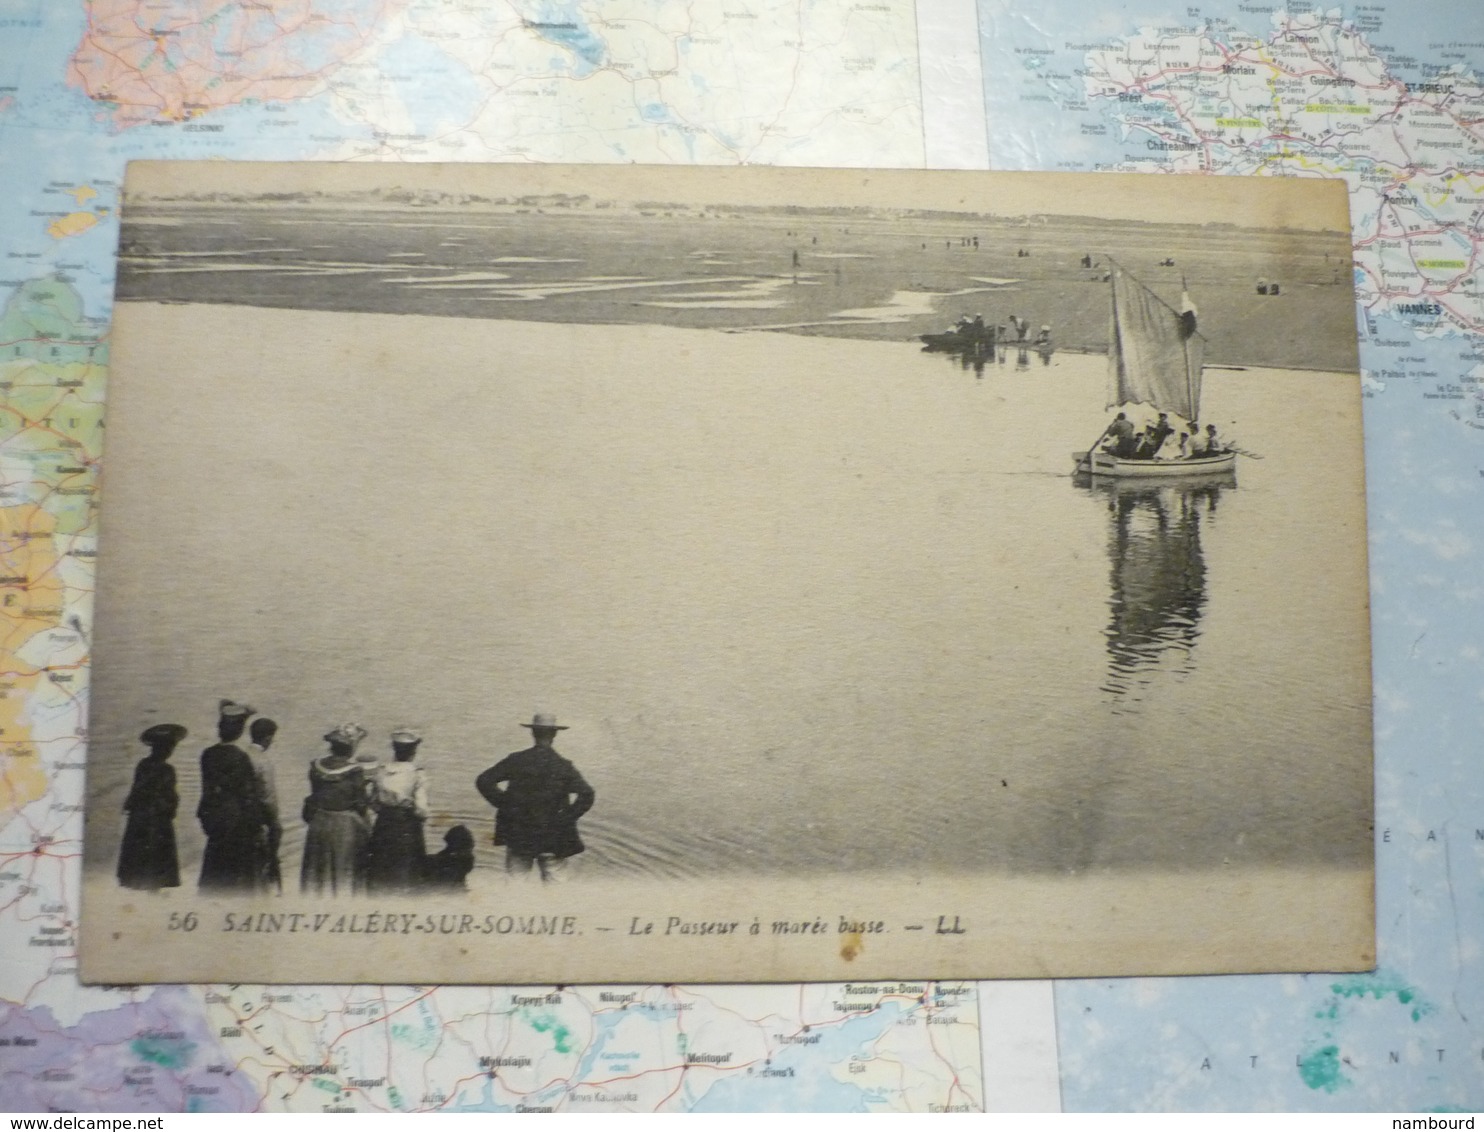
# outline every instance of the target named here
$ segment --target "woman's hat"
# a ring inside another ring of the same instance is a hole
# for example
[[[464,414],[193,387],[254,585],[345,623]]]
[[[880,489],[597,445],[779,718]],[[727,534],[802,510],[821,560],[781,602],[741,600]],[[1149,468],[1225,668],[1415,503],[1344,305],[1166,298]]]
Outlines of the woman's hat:
[[[343,723],[323,736],[326,741],[355,747],[368,734],[366,730],[353,723]]]
[[[422,740],[421,734],[412,728],[406,727],[400,727],[390,732],[390,740],[397,745],[408,745],[419,744]]]
[[[187,736],[188,732],[184,726],[171,723],[162,723],[153,725],[142,732],[140,736],[141,742],[151,746],[167,743],[177,744]]]
[[[219,714],[222,719],[240,718],[244,719],[256,713],[255,709],[247,705],[235,702],[229,699],[220,699],[219,704]]]
[[[560,730],[569,729],[564,725],[558,725],[554,714],[536,713],[531,723],[520,725],[532,730],[539,729]]]

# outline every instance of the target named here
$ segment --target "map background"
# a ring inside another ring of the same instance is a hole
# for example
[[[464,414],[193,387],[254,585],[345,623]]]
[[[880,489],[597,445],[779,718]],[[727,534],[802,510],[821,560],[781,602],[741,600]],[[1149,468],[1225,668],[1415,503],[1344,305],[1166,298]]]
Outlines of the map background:
[[[819,21],[787,37],[810,48],[805,86],[792,85],[798,51],[758,39],[751,22],[714,37],[733,52],[663,77],[664,98],[584,100],[582,82],[613,61],[631,85],[649,42],[575,4],[529,9],[530,22],[573,25],[558,49],[523,25],[457,29],[507,72],[446,63],[433,4],[346,4],[372,33],[361,65],[282,97],[127,124],[72,84],[71,62],[92,20],[131,14],[137,3],[0,0],[0,352],[7,417],[0,426],[0,525],[10,570],[40,581],[5,624],[0,828],[0,1096],[8,1108],[514,1107],[587,1097],[578,1046],[607,1021],[575,994],[548,1011],[514,1010],[498,990],[437,991],[426,988],[79,988],[71,971],[82,779],[85,640],[91,583],[91,525],[119,180],[129,157],[432,159],[402,136],[440,118],[459,159],[782,160],[791,163],[1079,168],[1120,163],[1134,112],[1088,96],[1075,71],[1141,29],[1225,20],[1246,36],[1271,37],[1314,8],[1258,4],[1103,6],[1096,21],[1067,0],[1021,8],[1005,0],[881,5],[859,40],[844,41],[824,5],[804,5]],[[600,1107],[923,1109],[948,1103],[1028,1108],[1060,1102],[1068,1109],[1447,1109],[1483,1107],[1484,790],[1476,751],[1484,713],[1479,574],[1484,457],[1477,384],[1480,321],[1419,319],[1396,311],[1398,291],[1365,292],[1361,342],[1366,384],[1377,726],[1378,973],[1359,977],[1294,976],[1067,982],[1047,983],[975,987],[973,1012],[936,992],[915,1011],[878,994],[843,1022],[830,988],[640,988],[634,1050],[588,1044],[594,1064],[638,1066],[637,1100],[575,1102]],[[1434,2],[1338,8],[1402,79],[1475,84],[1484,59],[1484,12]],[[798,1076],[698,1075],[679,1070],[679,1000],[731,1037],[768,1041]],[[1368,163],[1392,160],[1368,135],[1356,153],[1266,170],[1348,176],[1356,187],[1358,240],[1377,234],[1361,196]],[[501,1048],[533,1062],[510,1071],[549,1074],[524,1093],[468,1077],[471,1056]],[[388,77],[437,73],[443,103],[428,107]],[[335,48],[315,39],[271,58],[318,70]],[[1472,247],[1458,278],[1476,277],[1478,223],[1443,206],[1444,216]],[[1456,171],[1472,191],[1484,152],[1474,125]],[[933,1009],[958,1018],[947,1053],[924,1040]],[[1241,171],[1261,141],[1223,150],[1217,171]],[[716,91],[708,103],[665,83],[682,75]],[[818,1026],[820,1043],[786,1046],[767,1035],[798,1034]],[[742,69],[765,106],[723,81]],[[327,1065],[335,1056],[339,1075],[289,1070]],[[1181,168],[1179,153],[1143,168]],[[187,15],[222,4],[172,4]]]

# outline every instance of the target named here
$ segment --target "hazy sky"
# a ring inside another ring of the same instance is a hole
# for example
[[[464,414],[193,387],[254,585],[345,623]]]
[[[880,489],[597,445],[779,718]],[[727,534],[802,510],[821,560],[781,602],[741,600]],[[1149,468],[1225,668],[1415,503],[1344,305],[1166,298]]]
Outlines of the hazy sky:
[[[951,171],[608,165],[276,163],[212,162],[130,162],[126,182],[127,192],[157,197],[206,192],[363,191],[380,187],[500,196],[558,192],[587,195],[621,204],[645,200],[692,204],[791,204],[811,207],[866,206],[993,213],[1006,216],[1052,214],[1173,223],[1221,222],[1247,226],[1349,231],[1345,182],[1303,178]]]

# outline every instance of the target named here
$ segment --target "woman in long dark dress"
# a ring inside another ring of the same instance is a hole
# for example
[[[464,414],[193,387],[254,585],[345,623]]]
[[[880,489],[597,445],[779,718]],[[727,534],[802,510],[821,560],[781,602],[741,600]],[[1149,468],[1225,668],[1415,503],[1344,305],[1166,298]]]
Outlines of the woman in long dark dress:
[[[255,708],[225,698],[219,702],[218,741],[201,752],[200,799],[195,813],[207,839],[203,852],[198,887],[204,893],[253,892],[263,887],[266,849],[266,812],[259,779],[249,755],[238,745]]]
[[[376,893],[412,892],[422,886],[426,853],[423,829],[429,813],[426,778],[423,768],[414,762],[422,738],[416,732],[404,728],[391,733],[394,760],[391,764],[377,767],[372,773],[370,788],[371,803],[376,815],[367,850],[367,883],[369,891]]]
[[[122,841],[117,871],[119,883],[126,888],[154,891],[181,885],[174,822],[178,806],[175,771],[168,761],[175,748],[187,736],[187,728],[176,724],[157,724],[145,730],[139,739],[151,749],[149,754],[137,764],[132,786],[123,807],[128,817]]]
[[[311,792],[304,802],[304,817],[308,824],[301,875],[301,891],[321,895],[353,894],[365,890],[365,850],[371,827],[368,811],[367,782],[363,768],[352,761],[358,744],[367,732],[354,724],[345,724],[324,735],[331,753],[311,764],[309,775]]]

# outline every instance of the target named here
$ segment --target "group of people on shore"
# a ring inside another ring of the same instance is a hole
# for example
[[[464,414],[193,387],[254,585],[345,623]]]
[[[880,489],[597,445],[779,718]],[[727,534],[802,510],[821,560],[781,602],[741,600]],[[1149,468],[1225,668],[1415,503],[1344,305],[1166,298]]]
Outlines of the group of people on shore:
[[[1194,459],[1223,454],[1230,450],[1219,436],[1215,424],[1207,424],[1203,430],[1198,422],[1192,421],[1181,429],[1170,423],[1168,414],[1161,412],[1156,419],[1140,429],[1130,420],[1125,412],[1120,411],[1104,433],[1103,451],[1118,458],[1135,460],[1174,459]]]
[[[423,736],[409,727],[390,732],[391,760],[358,751],[368,731],[346,722],[322,736],[329,753],[311,762],[300,816],[306,828],[300,875],[300,891],[310,895],[371,894],[463,889],[474,866],[474,837],[464,824],[447,829],[439,852],[426,853],[424,830],[430,816],[428,774],[416,760]],[[246,705],[225,699],[219,703],[218,741],[201,752],[200,798],[195,814],[206,837],[198,886],[203,893],[282,893],[280,850],[283,828],[272,750],[278,725]],[[557,878],[570,858],[584,851],[576,821],[593,805],[595,794],[573,765],[551,747],[559,727],[553,717],[537,714],[529,725],[536,746],[506,757],[478,777],[475,788],[496,810],[495,844],[506,846],[506,871],[522,875],[538,868],[543,881]],[[123,808],[128,813],[116,873],[121,886],[153,891],[181,884],[174,822],[180,801],[170,757],[189,732],[182,725],[167,723],[148,727],[139,738],[151,751],[138,765]]]

